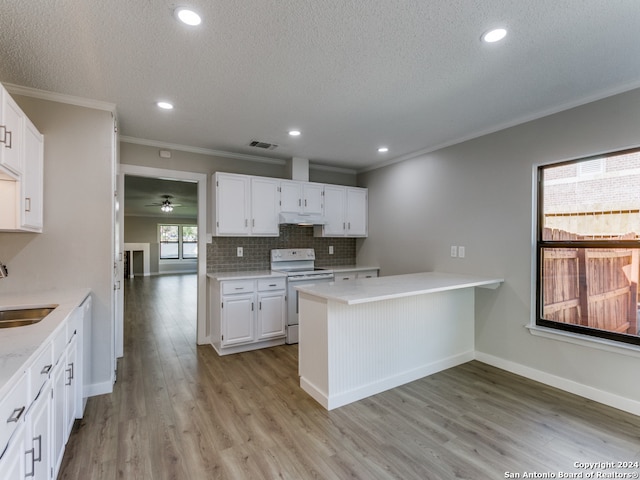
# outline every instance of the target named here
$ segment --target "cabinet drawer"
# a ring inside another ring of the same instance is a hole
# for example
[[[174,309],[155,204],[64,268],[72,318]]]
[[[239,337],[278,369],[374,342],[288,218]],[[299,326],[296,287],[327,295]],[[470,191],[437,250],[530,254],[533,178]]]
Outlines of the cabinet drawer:
[[[345,281],[352,280],[356,278],[356,273],[354,272],[349,272],[347,273],[338,273],[334,274],[334,281]]]
[[[258,291],[280,290],[284,290],[286,287],[286,278],[270,278],[258,279]]]
[[[237,281],[226,281],[222,282],[222,294],[225,295],[237,293],[245,293],[254,291],[254,280],[239,280]]]
[[[23,373],[12,389],[0,402],[0,452],[3,452],[11,436],[22,421],[26,413],[27,406],[28,386],[26,379],[26,373]]]
[[[40,354],[33,363],[29,369],[29,381],[30,385],[29,396],[30,401],[34,400],[46,381],[53,366],[53,343],[48,343]]]
[[[357,272],[356,278],[374,278],[378,277],[378,271],[376,270],[366,270],[368,271],[363,271]]]

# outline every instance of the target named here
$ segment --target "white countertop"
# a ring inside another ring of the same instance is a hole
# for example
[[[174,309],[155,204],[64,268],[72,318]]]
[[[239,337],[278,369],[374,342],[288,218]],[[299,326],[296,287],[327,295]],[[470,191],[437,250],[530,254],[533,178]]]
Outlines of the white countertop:
[[[270,270],[262,270],[260,271],[246,271],[224,272],[212,272],[207,274],[207,277],[211,278],[218,281],[228,280],[251,279],[261,278],[278,277],[286,277],[286,274],[279,272],[273,272]]]
[[[474,287],[497,288],[505,279],[499,278],[443,273],[439,272],[424,272],[420,273],[351,280],[353,281],[338,283],[334,282],[313,284],[296,287],[298,291],[325,299],[352,305],[411,296]]]
[[[37,324],[20,327],[0,329],[0,398],[5,394],[5,388],[11,385],[13,379],[22,374],[25,364],[35,355],[37,351],[47,340],[52,339],[60,326],[73,310],[80,305],[90,293],[90,289],[76,289],[61,291],[49,291],[36,294],[0,294],[0,307],[7,308],[29,308],[57,304],[57,308]]]

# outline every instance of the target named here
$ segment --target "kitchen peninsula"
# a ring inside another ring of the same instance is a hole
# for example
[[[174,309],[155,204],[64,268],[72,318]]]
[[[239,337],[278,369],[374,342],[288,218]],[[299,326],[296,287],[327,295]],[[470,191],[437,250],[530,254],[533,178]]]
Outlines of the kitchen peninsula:
[[[300,324],[299,353],[300,386],[328,410],[336,408],[474,359],[474,287],[496,289],[504,279],[433,272],[420,273],[361,279],[343,283],[336,282],[298,287]]]

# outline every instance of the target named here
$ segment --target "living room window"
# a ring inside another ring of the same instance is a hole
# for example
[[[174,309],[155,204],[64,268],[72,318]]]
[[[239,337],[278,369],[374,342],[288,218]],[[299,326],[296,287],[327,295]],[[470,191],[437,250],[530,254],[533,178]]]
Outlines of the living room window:
[[[540,326],[632,344],[640,345],[638,310],[638,282],[640,275],[640,149],[616,152],[604,155],[538,167],[538,191],[536,301],[536,324]]]
[[[192,259],[197,258],[197,245],[198,235],[197,226],[193,225],[163,225],[159,225],[160,260],[169,260]]]

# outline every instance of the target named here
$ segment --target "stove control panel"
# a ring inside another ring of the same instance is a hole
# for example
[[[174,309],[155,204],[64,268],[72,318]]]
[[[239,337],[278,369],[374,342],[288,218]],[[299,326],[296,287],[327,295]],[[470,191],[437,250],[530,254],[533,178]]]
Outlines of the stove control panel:
[[[299,249],[277,249],[271,250],[271,261],[284,261],[307,260],[315,260],[315,250],[312,248],[303,248]]]

